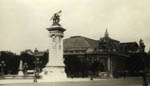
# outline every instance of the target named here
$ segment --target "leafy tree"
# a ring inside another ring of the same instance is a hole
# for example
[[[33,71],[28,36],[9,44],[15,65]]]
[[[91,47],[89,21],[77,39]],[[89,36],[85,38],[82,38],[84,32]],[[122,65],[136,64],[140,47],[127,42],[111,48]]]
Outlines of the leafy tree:
[[[65,70],[69,78],[70,77],[84,77],[88,76],[89,66],[86,60],[85,59],[81,60],[81,58],[78,58],[80,57],[73,55],[69,55],[71,56],[65,56],[65,58],[64,62],[66,66]]]
[[[126,67],[128,71],[129,71],[131,75],[139,75],[140,71],[142,72],[145,71],[146,68],[149,68],[150,63],[149,65],[150,57],[147,53],[137,53],[132,55],[131,56],[127,61],[126,66]]]
[[[98,76],[98,74],[100,71],[104,71],[104,68],[102,64],[98,61],[94,61],[92,65],[91,66],[91,70],[94,75]]]
[[[27,70],[34,70],[35,68],[35,64],[36,58],[39,58],[40,63],[41,62],[38,66],[40,69],[41,70],[45,67],[48,61],[48,52],[43,52],[43,55],[39,56],[35,56],[31,50],[30,53],[26,52],[22,52],[20,56],[23,61],[23,65],[25,62],[29,65],[28,66]]]
[[[0,62],[3,61],[5,62],[6,66],[4,68],[4,73],[7,74],[17,74],[18,73],[19,61],[19,56],[9,51],[1,51],[0,54],[1,52],[0,58]],[[0,69],[0,71],[1,71],[1,70]]]

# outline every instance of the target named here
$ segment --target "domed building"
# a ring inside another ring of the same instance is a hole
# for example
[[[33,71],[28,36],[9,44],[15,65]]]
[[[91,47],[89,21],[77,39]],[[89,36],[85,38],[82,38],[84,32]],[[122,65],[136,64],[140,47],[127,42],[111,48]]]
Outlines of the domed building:
[[[69,77],[70,76],[72,75],[76,77],[87,76],[91,75],[102,77],[114,77],[117,72],[121,72],[126,70],[125,67],[125,62],[127,58],[129,58],[131,53],[134,53],[138,52],[139,47],[137,43],[135,42],[120,43],[120,41],[113,39],[110,37],[109,36],[107,29],[104,36],[105,37],[100,38],[100,40],[96,40],[88,38],[81,36],[73,36],[64,40],[64,55],[66,67],[66,71]]]

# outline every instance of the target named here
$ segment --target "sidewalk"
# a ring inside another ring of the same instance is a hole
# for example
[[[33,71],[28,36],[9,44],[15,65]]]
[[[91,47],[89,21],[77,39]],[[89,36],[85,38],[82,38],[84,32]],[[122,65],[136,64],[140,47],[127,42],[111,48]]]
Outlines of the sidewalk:
[[[80,82],[87,81],[91,81],[90,78],[72,78],[74,79],[70,78],[66,78],[68,79],[60,80],[46,80],[46,81],[41,79],[37,79],[37,82],[35,83],[51,82]],[[34,83],[34,79],[1,79],[0,82],[0,84],[11,84],[24,83]],[[108,80],[106,79],[93,79],[93,81],[104,80]]]

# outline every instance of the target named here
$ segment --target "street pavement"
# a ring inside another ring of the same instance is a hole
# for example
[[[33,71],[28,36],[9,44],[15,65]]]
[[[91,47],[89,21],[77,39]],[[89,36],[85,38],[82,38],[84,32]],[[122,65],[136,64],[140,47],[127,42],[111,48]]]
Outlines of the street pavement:
[[[140,77],[130,77],[126,78],[112,79],[96,79],[92,80],[88,79],[73,79],[72,81],[62,82],[47,82],[49,83],[45,82],[36,82],[38,83],[34,82],[36,83],[31,82],[33,83],[25,83],[27,82],[22,83],[14,84],[16,83],[10,84],[0,84],[0,86],[142,86],[142,78]],[[0,81],[1,83],[1,79]]]

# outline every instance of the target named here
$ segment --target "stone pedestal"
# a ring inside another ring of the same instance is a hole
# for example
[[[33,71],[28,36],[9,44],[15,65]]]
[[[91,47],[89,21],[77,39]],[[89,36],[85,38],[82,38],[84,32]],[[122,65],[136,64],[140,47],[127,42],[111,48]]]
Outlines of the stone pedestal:
[[[63,81],[67,79],[67,78],[66,74],[64,70],[64,66],[62,67],[58,66],[60,67],[52,66],[50,67],[46,67],[43,72],[44,73],[42,79],[43,77],[43,80],[47,82],[50,81]]]
[[[49,49],[49,58],[48,58],[49,60],[45,68],[43,69],[42,76],[44,80],[54,80],[58,81],[63,80],[67,78],[66,74],[64,70],[65,66],[64,64],[63,53],[63,38],[64,34],[62,33],[66,30],[59,25],[53,25],[49,28],[46,29],[49,31],[49,39],[50,37],[49,46],[50,44]]]
[[[23,70],[19,70],[18,76],[24,76],[24,75],[22,71]]]

